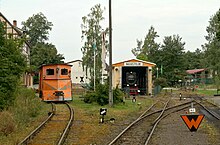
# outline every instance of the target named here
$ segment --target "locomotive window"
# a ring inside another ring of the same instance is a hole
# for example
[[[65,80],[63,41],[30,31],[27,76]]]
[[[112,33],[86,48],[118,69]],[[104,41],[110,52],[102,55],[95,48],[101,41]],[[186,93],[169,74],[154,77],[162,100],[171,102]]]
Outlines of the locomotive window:
[[[46,71],[46,75],[54,75],[54,69],[47,69]]]
[[[61,75],[68,75],[68,69],[61,69]]]

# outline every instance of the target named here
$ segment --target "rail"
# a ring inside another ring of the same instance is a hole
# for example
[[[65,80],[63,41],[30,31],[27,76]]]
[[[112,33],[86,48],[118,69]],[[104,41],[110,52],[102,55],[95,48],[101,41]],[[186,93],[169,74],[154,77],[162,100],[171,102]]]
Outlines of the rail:
[[[69,131],[74,119],[74,112],[72,108],[70,107],[68,103],[65,104],[68,106],[68,107],[70,111],[70,118],[68,123],[58,142],[58,145],[62,145],[64,142],[67,136]]]
[[[24,139],[17,145],[27,145],[28,143],[33,137],[34,136],[38,133],[45,124],[50,120],[51,120],[52,116],[53,117],[55,110],[55,105],[54,107],[53,103],[51,103],[52,107],[52,112],[51,113],[45,121],[43,122],[34,130]]]
[[[197,101],[194,101],[197,103],[202,107],[209,113],[214,117],[219,120],[220,120],[220,117],[211,111],[206,107]],[[210,103],[210,102],[209,101],[209,103]]]
[[[161,119],[167,116],[173,112],[178,111],[189,107],[191,106],[187,104],[192,104],[190,103],[194,101],[191,101],[187,102],[176,105],[169,107],[167,107],[168,104],[170,100],[168,100],[165,104],[164,108],[159,110],[157,110],[153,112],[146,114],[155,104],[154,104],[148,109],[143,113],[142,114],[142,115],[128,126],[113,140],[108,144],[111,145],[117,142],[117,139],[118,141],[120,137],[134,125],[140,121],[141,120],[147,117],[157,113],[161,112],[159,116],[159,117],[156,118],[153,124],[154,125],[156,126],[152,127],[155,129],[157,124],[158,124]],[[171,112],[171,113],[168,114],[163,116],[164,111],[170,110],[178,107],[181,107],[181,109],[176,110]],[[152,135],[154,133],[151,133],[151,137]],[[185,106],[186,105],[188,106]]]
[[[139,116],[141,117],[139,117],[133,122],[122,131],[116,138],[109,143],[109,145],[111,145],[117,141],[128,129],[140,120],[141,120],[141,119],[144,115],[145,114],[155,105],[156,105],[157,102],[153,104],[146,110]]]

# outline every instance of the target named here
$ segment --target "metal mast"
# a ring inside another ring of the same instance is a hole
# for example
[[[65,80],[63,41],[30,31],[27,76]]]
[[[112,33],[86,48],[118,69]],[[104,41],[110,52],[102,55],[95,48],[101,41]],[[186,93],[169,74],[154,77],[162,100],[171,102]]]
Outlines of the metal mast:
[[[111,0],[109,0],[109,105],[112,106],[113,106],[113,99],[112,84],[112,22],[111,7]]]

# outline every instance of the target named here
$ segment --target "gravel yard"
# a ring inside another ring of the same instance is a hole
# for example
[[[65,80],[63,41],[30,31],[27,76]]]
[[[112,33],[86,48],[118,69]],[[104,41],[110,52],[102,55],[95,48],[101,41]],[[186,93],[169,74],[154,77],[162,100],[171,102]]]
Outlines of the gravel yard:
[[[197,132],[190,132],[189,130],[181,118],[180,115],[185,113],[188,110],[183,110],[185,111],[180,111],[169,116],[162,120],[159,124],[149,144],[152,145],[210,145],[216,145],[220,144],[219,134],[219,129],[216,129],[214,125],[210,122],[204,118]],[[82,110],[76,110],[76,117],[74,125],[72,126],[72,130],[70,135],[66,144],[74,144],[79,145],[90,144],[103,145],[107,144],[112,140],[127,126],[137,117],[139,113],[127,116],[122,120],[118,120],[114,123],[107,122],[103,124],[99,124],[96,116],[91,116]],[[175,102],[178,103],[178,98]]]
[[[190,132],[189,130],[181,118],[180,115],[185,114],[187,110],[183,111],[180,111],[173,114],[167,117],[160,122],[155,132],[151,141],[150,140],[150,144],[155,145],[205,145],[216,145],[220,144],[219,134],[219,129],[216,129],[214,125],[210,122],[208,122],[205,117],[199,127],[199,129],[195,132]]]

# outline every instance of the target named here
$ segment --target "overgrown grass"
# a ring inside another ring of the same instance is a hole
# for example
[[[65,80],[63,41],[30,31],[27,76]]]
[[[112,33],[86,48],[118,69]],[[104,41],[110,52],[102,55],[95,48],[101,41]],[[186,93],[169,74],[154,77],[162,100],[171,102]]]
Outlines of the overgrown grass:
[[[208,121],[204,119],[202,123],[201,124],[201,128],[200,126],[201,130],[208,132],[206,133],[208,133],[208,137],[209,141],[213,143],[214,144],[219,144],[217,143],[218,139],[217,139],[219,135],[219,133],[215,126],[213,125],[215,124],[212,124],[208,123]]]
[[[215,90],[196,90],[196,93],[207,96],[214,96],[212,95],[217,94],[217,91]],[[219,91],[219,93],[220,93],[220,92]]]
[[[4,145],[9,144],[16,144],[20,142],[27,134],[27,132],[29,132],[33,130],[36,125],[32,125],[37,123],[32,122],[35,122],[44,116],[46,117],[48,112],[50,108],[50,106],[43,102],[36,96],[34,91],[30,89],[24,88],[19,88],[16,92],[16,99],[14,100],[14,104],[11,105],[8,109],[1,112],[0,113],[0,144]]]
[[[144,98],[136,97],[137,100],[134,104],[131,99],[127,99],[126,98],[125,103],[118,103],[114,105],[111,107],[108,105],[101,106],[96,103],[90,103],[92,104],[84,103],[84,102],[82,98],[79,98],[79,96],[75,96],[72,98],[74,98],[72,103],[73,107],[81,109],[85,111],[86,111],[87,114],[93,116],[99,116],[100,111],[99,113],[100,108],[105,108],[107,109],[107,113],[106,118],[119,118],[124,117],[123,114],[132,114],[132,113],[140,111],[147,107],[151,105],[153,101],[152,99],[148,99]]]
[[[74,132],[77,134],[78,138],[78,144],[106,144],[106,140],[108,140],[112,133],[115,131],[117,132],[120,127],[124,126],[124,127],[128,125],[131,121],[135,119],[142,113],[144,109],[148,108],[153,102],[153,101],[150,97],[146,98],[136,97],[137,98],[137,102],[136,103],[132,103],[131,99],[127,99],[126,98],[125,103],[118,103],[111,107],[108,105],[101,106],[96,103],[87,104],[89,103],[84,103],[83,98],[79,98],[79,96],[73,96],[73,100],[71,104],[74,108],[75,112],[74,118],[77,123],[78,121],[78,125],[74,126]],[[104,123],[100,123],[101,116],[100,115],[100,108],[107,108],[107,113],[105,117],[104,118]],[[115,119],[114,123],[110,123],[110,122],[111,117]],[[71,142],[68,143],[71,144]]]

